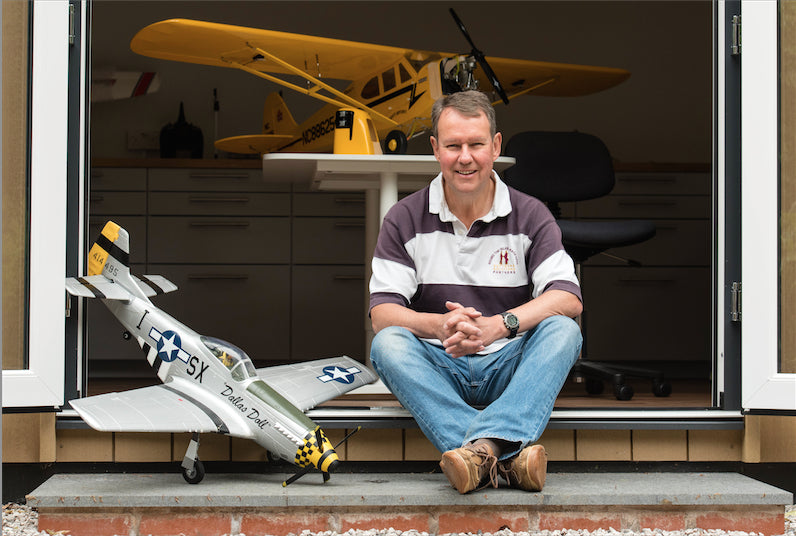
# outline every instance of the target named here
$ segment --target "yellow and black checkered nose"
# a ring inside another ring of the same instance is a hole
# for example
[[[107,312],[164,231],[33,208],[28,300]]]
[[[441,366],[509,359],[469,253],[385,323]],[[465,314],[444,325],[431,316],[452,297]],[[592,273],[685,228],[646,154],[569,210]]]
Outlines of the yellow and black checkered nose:
[[[304,444],[297,451],[295,459],[295,464],[301,467],[313,466],[324,472],[328,472],[336,466],[338,461],[338,456],[325,434],[318,428],[313,432],[308,432],[304,439]],[[320,437],[321,445],[317,444]]]

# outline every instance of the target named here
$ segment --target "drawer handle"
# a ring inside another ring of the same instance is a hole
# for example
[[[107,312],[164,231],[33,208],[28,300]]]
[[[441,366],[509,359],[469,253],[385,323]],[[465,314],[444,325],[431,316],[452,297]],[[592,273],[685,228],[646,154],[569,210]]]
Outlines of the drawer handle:
[[[632,286],[667,286],[676,282],[672,279],[619,279],[619,283],[622,284]]]
[[[335,222],[334,227],[339,228],[363,228],[365,227],[365,223],[363,222]]]
[[[648,182],[667,183],[674,183],[678,180],[674,177],[617,177],[618,182],[637,182],[644,183]]]
[[[333,280],[338,281],[364,281],[364,275],[358,275],[338,274],[333,276]]]
[[[248,179],[250,174],[233,173],[192,173],[188,176],[193,179]]]
[[[248,197],[234,197],[212,196],[190,196],[188,200],[192,203],[248,203],[251,199]]]
[[[361,204],[365,203],[365,198],[361,196],[359,197],[338,197],[334,198],[334,203],[341,204]]]
[[[190,222],[189,225],[190,227],[203,228],[248,228],[251,224],[248,222]]]
[[[619,201],[619,206],[637,207],[644,206],[674,206],[678,203],[675,201],[630,201],[626,200],[624,201]]]
[[[191,274],[187,276],[189,280],[248,280],[249,276],[245,274]]]

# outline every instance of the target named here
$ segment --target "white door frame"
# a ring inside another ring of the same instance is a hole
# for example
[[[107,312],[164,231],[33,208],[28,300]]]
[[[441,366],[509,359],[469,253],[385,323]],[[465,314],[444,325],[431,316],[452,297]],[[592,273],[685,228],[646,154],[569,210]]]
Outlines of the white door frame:
[[[741,168],[742,186],[742,305],[743,309],[741,353],[742,359],[742,407],[747,410],[796,410],[796,374],[782,374],[778,372],[779,352],[779,212],[779,141],[778,137],[779,115],[779,53],[778,3],[774,0],[747,0],[742,3],[742,97],[741,126],[742,162]]]
[[[64,320],[65,302],[64,285],[66,254],[66,212],[68,105],[69,2],[65,0],[36,0],[30,5],[33,12],[31,85],[30,180],[30,225],[28,351],[28,368],[23,370],[3,370],[2,397],[3,407],[58,407],[64,403]]]

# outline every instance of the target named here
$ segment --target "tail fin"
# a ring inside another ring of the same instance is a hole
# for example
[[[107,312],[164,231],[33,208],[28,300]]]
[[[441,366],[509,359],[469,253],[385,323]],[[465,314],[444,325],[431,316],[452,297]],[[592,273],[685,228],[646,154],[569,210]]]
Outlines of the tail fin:
[[[288,109],[286,104],[279,93],[273,92],[268,95],[265,100],[263,112],[263,134],[293,134],[298,126]]]
[[[127,231],[112,221],[108,221],[105,225],[89,252],[88,267],[88,276],[104,274],[108,279],[116,280],[125,274],[129,277],[129,235]]]
[[[89,251],[88,268],[88,276],[101,275],[111,281],[120,285],[133,295],[143,299],[148,299],[131,273],[129,267],[129,235],[127,231],[112,221],[108,221],[94,244]]]

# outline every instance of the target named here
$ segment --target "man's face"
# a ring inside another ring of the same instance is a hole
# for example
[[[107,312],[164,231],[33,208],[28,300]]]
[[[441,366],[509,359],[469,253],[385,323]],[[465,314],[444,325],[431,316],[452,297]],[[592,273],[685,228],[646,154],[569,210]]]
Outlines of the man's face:
[[[438,120],[437,137],[431,137],[431,142],[435,157],[439,161],[446,189],[450,189],[452,194],[477,195],[489,190],[493,163],[500,154],[502,138],[500,132],[491,138],[489,121],[484,113],[476,117],[468,117],[451,108],[446,108]]]

